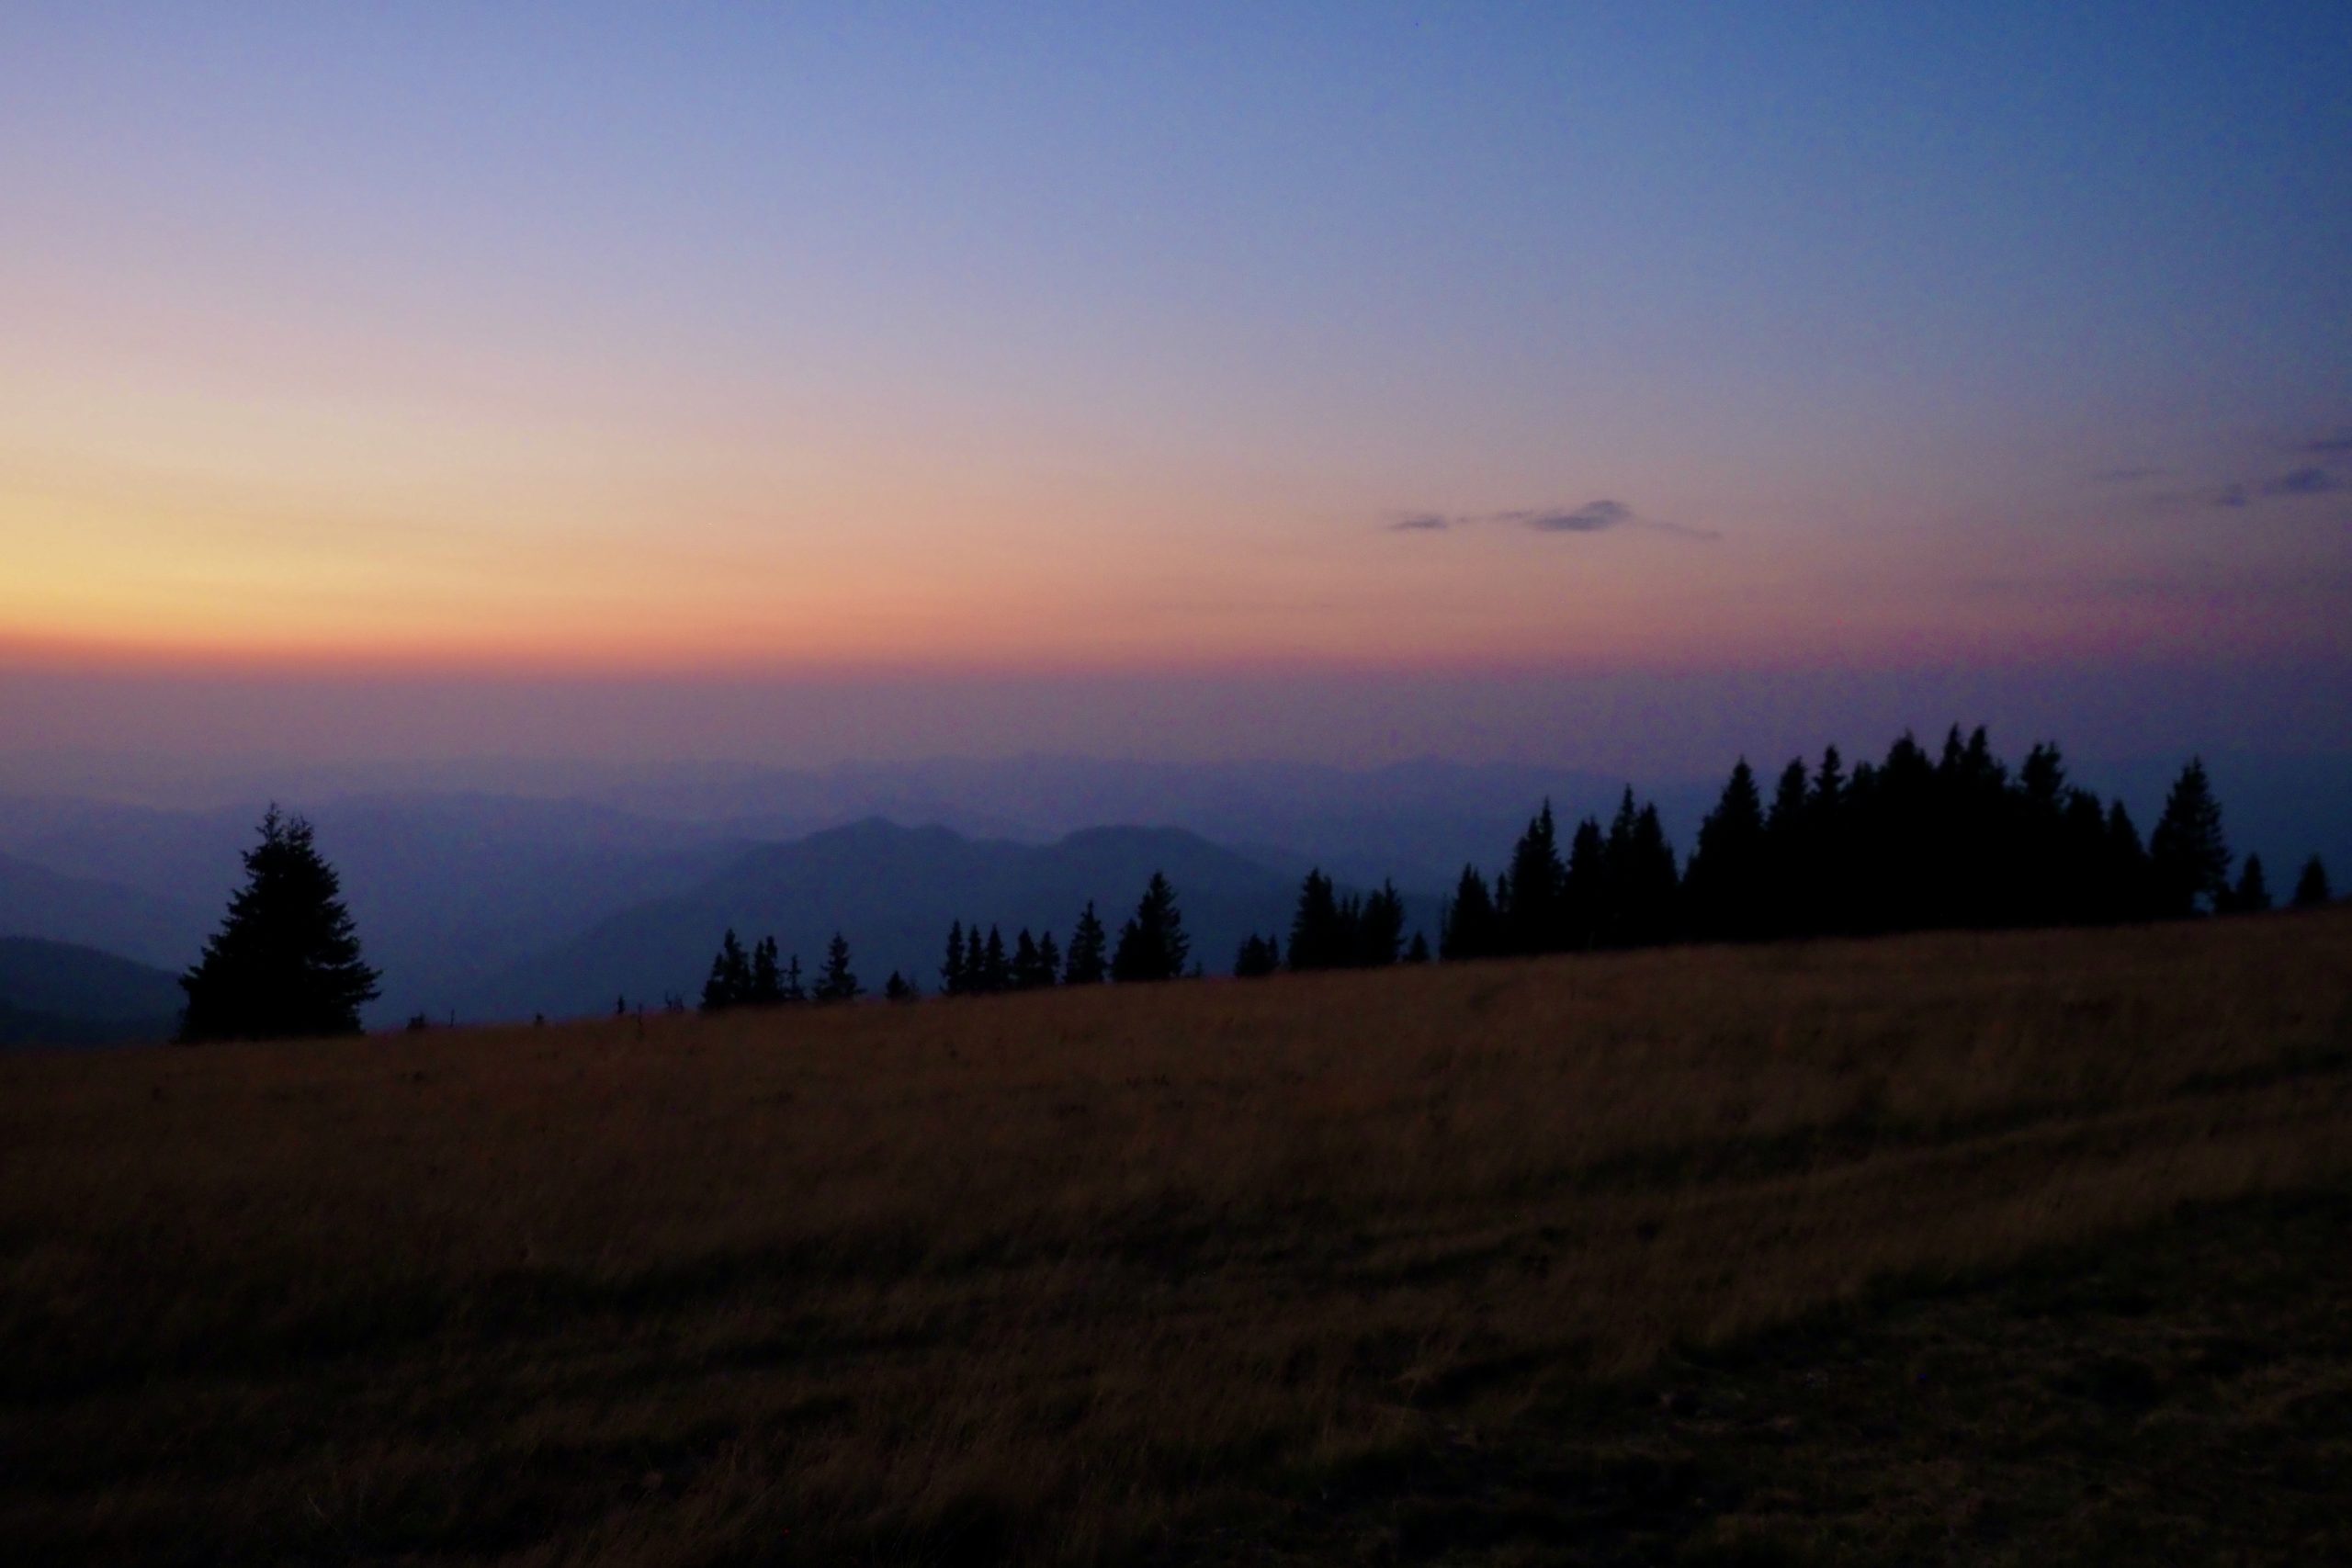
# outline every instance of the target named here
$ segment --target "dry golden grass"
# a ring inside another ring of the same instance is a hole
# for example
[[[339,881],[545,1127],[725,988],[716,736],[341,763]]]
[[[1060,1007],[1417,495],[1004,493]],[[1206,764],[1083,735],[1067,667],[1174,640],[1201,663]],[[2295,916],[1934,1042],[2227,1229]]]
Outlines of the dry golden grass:
[[[1962,1274],[2163,1218],[2187,1203],[2334,1184],[2352,1170],[2352,911],[2165,928],[1704,950],[816,1011],[0,1061],[0,1531],[50,1561],[1080,1562],[1250,1556],[1244,1521],[1362,1467],[1435,1443],[1505,1445],[1543,1402],[1684,1347],[1730,1342],[1905,1276]]]

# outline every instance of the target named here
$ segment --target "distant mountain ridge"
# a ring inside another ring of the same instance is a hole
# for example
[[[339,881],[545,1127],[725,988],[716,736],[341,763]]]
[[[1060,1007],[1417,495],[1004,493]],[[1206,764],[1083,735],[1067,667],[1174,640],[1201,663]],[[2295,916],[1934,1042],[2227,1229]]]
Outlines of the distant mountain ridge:
[[[0,937],[36,938],[126,954],[141,962],[172,968],[194,962],[212,918],[198,903],[106,879],[71,874],[0,852]]]
[[[835,930],[847,935],[860,979],[874,990],[894,967],[933,991],[950,922],[996,924],[1009,943],[1023,926],[1063,941],[1089,900],[1114,934],[1155,871],[1166,874],[1176,889],[1193,957],[1209,975],[1227,973],[1244,935],[1286,931],[1298,888],[1295,874],[1223,848],[1179,828],[1086,829],[1045,845],[968,839],[939,826],[912,828],[873,818],[787,842],[757,846],[693,888],[620,911],[572,940],[516,965],[467,994],[458,1010],[463,1017],[559,1016],[609,1010],[617,996],[657,1006],[665,992],[694,999],[722,933],[731,927],[747,942],[770,933],[811,968]],[[1408,899],[1408,916],[1433,937],[1434,900]]]
[[[397,770],[276,770],[243,800],[191,809],[51,795],[0,795],[0,931],[78,942],[176,970],[190,962],[219,920],[262,807],[271,796],[311,817],[386,993],[366,1016],[374,1026],[472,1007],[513,974],[640,905],[699,887],[755,850],[875,818],[934,825],[975,841],[1041,848],[1103,822],[1182,829],[1295,883],[1312,863],[1357,888],[1391,877],[1429,913],[1416,919],[1434,937],[1434,902],[1470,861],[1492,874],[1535,808],[1548,796],[1563,826],[1612,811],[1624,781],[1615,775],[1535,765],[1416,760],[1367,770],[1291,762],[1166,762],[1043,756],[865,763],[811,770],[697,762],[541,767],[469,788],[450,784],[424,761]],[[2319,851],[2340,886],[2352,879],[2352,757],[2207,753],[2232,849],[2262,852],[2275,887],[2290,886],[2304,854]],[[2152,824],[2181,757],[2074,766],[2079,782],[2122,796],[2143,829]],[[1682,860],[1722,784],[1719,777],[1635,781]],[[846,905],[841,922],[876,978],[896,962],[858,931]],[[1102,911],[1115,926],[1137,889],[1119,886]],[[699,978],[667,972],[646,977],[649,996]],[[1204,942],[1201,956],[1213,973],[1232,958]],[[1006,911],[966,908],[950,918],[1002,919]],[[1042,911],[1062,935],[1075,910]],[[1768,781],[1784,759],[1750,757]],[[926,947],[919,955],[930,985],[939,958]]]
[[[86,1045],[168,1039],[175,1032],[184,996],[173,973],[85,946],[21,936],[0,936],[0,1044]]]
[[[322,852],[337,871],[368,960],[384,972],[384,996],[366,1015],[379,1026],[424,1010],[437,1015],[466,985],[584,929],[599,917],[706,876],[743,847],[743,841],[710,826],[661,822],[602,806],[465,794],[435,795],[360,795],[286,806],[311,816]],[[0,929],[93,944],[177,968],[192,961],[220,919],[263,804],[187,812],[116,803],[0,797]],[[110,892],[58,901],[56,886],[102,882]]]

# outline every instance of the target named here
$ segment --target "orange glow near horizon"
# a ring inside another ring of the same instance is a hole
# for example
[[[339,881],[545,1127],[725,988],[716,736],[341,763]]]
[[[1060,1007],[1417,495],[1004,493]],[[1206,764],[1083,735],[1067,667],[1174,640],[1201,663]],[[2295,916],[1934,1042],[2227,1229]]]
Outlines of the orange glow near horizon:
[[[1433,675],[1881,671],[2059,659],[2348,658],[2346,276],[2328,186],[2346,162],[2307,109],[2343,79],[2343,28],[2220,19],[2177,36],[2095,16],[2018,19],[2048,62],[2098,62],[2096,92],[2020,95],[1965,24],[1864,30],[1786,17],[1624,19],[1539,8],[1452,23],[1078,14],[1023,27],[858,14],[417,18],[337,7],[266,18],[32,7],[0,17],[0,677],[14,670],[695,679],[1154,673]]]
[[[511,440],[452,416],[423,423],[375,410],[248,409],[233,419],[193,394],[147,391],[40,415],[29,397],[0,398],[17,432],[50,441],[0,453],[0,659],[46,668],[589,676],[798,676],[828,672],[1420,671],[1869,668],[1959,659],[2329,649],[2336,637],[2328,578],[2299,597],[2288,570],[2233,590],[2219,571],[2185,594],[2147,571],[2116,588],[2096,551],[2041,552],[2042,577],[2003,578],[2007,536],[1955,545],[1882,493],[1888,524],[1817,523],[1803,491],[1718,532],[1648,524],[1588,535],[1545,535],[1487,514],[1439,532],[1398,531],[1371,500],[1382,486],[1204,470],[1139,492],[1111,472],[1053,472],[1005,453],[918,464],[846,438],[826,452],[780,451],[688,426],[515,426]],[[1686,478],[1686,501],[1660,479],[1664,513],[1723,516]]]

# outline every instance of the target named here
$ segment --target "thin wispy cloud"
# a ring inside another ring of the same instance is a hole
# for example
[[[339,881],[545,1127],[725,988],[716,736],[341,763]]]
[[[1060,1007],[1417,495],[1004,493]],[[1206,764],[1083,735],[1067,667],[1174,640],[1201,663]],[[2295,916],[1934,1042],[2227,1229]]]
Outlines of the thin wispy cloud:
[[[2154,498],[2158,505],[2166,508],[2188,506],[2233,512],[2246,510],[2266,502],[2312,498],[2337,493],[2352,487],[2342,476],[2324,467],[2307,465],[2260,481],[2233,480],[2199,490],[2174,492]]]
[[[2332,493],[2345,488],[2345,481],[2323,468],[2307,466],[2268,481],[2261,487],[2264,496],[2281,497],[2312,496]]]
[[[1636,521],[1630,508],[1616,501],[1603,499],[1569,510],[1532,510],[1499,514],[1498,520],[1545,533],[1596,533],[1624,526]]]
[[[1448,532],[1474,526],[1513,527],[1547,535],[1589,535],[1618,531],[1657,532],[1698,540],[1713,540],[1721,536],[1716,532],[1641,515],[1621,501],[1604,498],[1571,507],[1521,508],[1485,513],[1447,513],[1425,511],[1404,513],[1385,525],[1392,531],[1420,533]]]
[[[2166,470],[2158,467],[2128,467],[2103,470],[2090,475],[2092,483],[2116,485],[2134,483],[2164,476]]]
[[[2352,428],[2347,428],[2328,436],[2324,436],[2291,446],[2287,450],[2309,456],[2324,457],[2352,455]]]

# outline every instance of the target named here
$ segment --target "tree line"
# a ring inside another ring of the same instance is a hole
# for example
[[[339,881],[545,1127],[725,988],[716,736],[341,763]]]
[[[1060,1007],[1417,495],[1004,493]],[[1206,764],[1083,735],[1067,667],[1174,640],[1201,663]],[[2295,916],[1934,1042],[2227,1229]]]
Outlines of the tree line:
[[[1740,759],[1680,863],[1654,807],[1626,789],[1608,821],[1580,819],[1563,846],[1550,803],[1543,804],[1492,878],[1467,864],[1442,911],[1434,957],[1453,961],[1702,941],[1736,942],[1937,929],[2109,924],[2267,910],[2274,898],[2259,855],[2233,858],[2211,784],[2199,759],[2185,764],[2144,840],[2125,807],[2071,783],[2057,745],[2037,743],[2015,771],[1994,754],[1982,727],[1964,738],[1954,726],[1934,757],[1906,732],[1882,759],[1848,767],[1835,747],[1812,764],[1795,758],[1778,773],[1768,803],[1754,770]],[[309,823],[269,807],[221,926],[180,981],[187,998],[178,1037],[186,1042],[354,1033],[379,985]],[[1201,975],[1172,885],[1156,871],[1114,941],[1090,901],[1074,921],[1068,947],[1022,928],[1008,945],[999,924],[952,923],[937,988],[951,998],[1091,984],[1159,982]],[[1394,886],[1343,894],[1318,867],[1303,879],[1288,933],[1247,936],[1232,963],[1238,977],[1427,962],[1433,954]],[[723,936],[701,992],[704,1010],[852,1002],[865,995],[844,935],[836,931],[813,977],[766,936],[746,948],[731,928]],[[2290,898],[2299,909],[2332,901],[2328,874],[2316,854],[2303,864]],[[902,1002],[923,995],[918,980],[893,970],[881,994]]]
[[[786,1005],[804,1002],[832,1003],[854,1001],[865,991],[852,966],[849,943],[838,930],[829,942],[824,964],[811,983],[804,985],[798,954],[781,964],[775,937],[761,937],[747,953],[734,929],[729,928],[710,966],[701,996],[701,1010],[714,1012],[738,1007]]]
[[[2144,843],[2125,806],[2069,783],[2058,746],[2037,743],[2015,772],[1993,754],[1982,727],[1964,739],[1955,726],[1934,758],[1907,733],[1880,761],[1848,768],[1833,747],[1814,766],[1792,759],[1777,777],[1769,805],[1747,761],[1736,763],[1680,872],[1654,810],[1626,792],[1606,829],[1592,817],[1578,823],[1564,854],[1548,803],[1530,824],[1492,884],[1466,866],[1444,913],[1440,953],[1453,959],[1643,946],[1675,941],[1741,942],[1939,929],[2109,924],[2268,909],[2273,898],[2258,855],[2233,866],[2220,806],[2200,760],[2185,764]],[[2330,900],[2325,871],[2314,855],[2299,878],[2293,901],[2303,908]]]
[[[1200,975],[1198,964],[1187,968],[1191,946],[1174,889],[1165,874],[1155,871],[1114,944],[1091,899],[1079,913],[1066,954],[1050,931],[1035,936],[1024,926],[1009,947],[998,924],[952,922],[939,979],[939,994],[950,997],[984,996],[1066,986],[1157,982]],[[703,993],[702,1010],[712,1013],[738,1007],[853,1000],[859,993],[845,939],[837,931],[829,949],[826,968],[815,987],[803,993],[797,986],[797,955],[779,969],[774,938],[763,938],[747,957],[735,931],[725,933]],[[884,989],[888,1000],[915,1000],[922,995],[919,983],[894,969]]]
[[[1607,822],[1587,816],[1563,842],[1550,803],[1544,803],[1492,879],[1467,864],[1442,914],[1436,956],[1449,961],[1649,946],[1684,941],[1742,942],[1939,929],[2109,924],[2266,910],[2273,900],[2259,855],[2232,860],[2219,807],[2201,760],[2186,763],[2145,842],[2125,807],[2070,783],[2059,747],[2037,743],[2015,771],[1994,754],[1983,727],[1963,737],[1955,726],[1934,758],[1907,733],[1881,760],[1848,767],[1834,746],[1815,764],[1792,759],[1778,775],[1769,805],[1747,760],[1736,762],[1686,863],[1679,862],[1656,807],[1626,789]],[[1008,948],[998,925],[952,924],[939,987],[945,996],[978,996],[1064,985],[1175,978],[1188,971],[1173,891],[1158,874],[1106,963],[1103,929],[1091,902],[1080,917],[1068,954],[1023,927]],[[1304,877],[1288,932],[1247,935],[1231,964],[1237,978],[1427,962],[1433,954],[1422,932],[1407,933],[1406,904],[1391,880],[1370,893],[1343,892],[1317,867]],[[2326,872],[2315,855],[2303,867],[2291,900],[2300,908],[2331,901]],[[1171,955],[1160,932],[1178,932]]]

